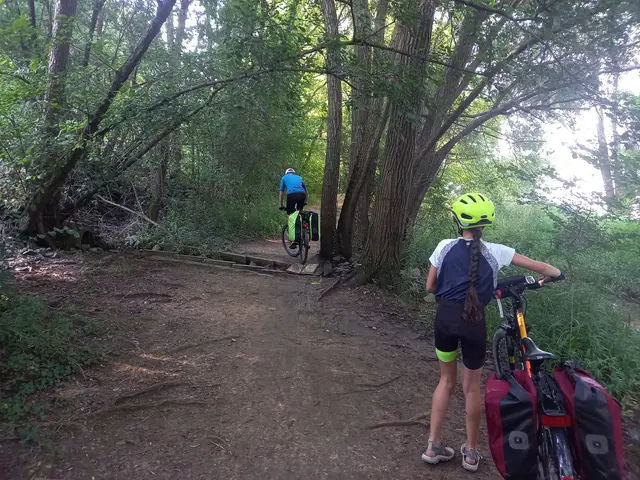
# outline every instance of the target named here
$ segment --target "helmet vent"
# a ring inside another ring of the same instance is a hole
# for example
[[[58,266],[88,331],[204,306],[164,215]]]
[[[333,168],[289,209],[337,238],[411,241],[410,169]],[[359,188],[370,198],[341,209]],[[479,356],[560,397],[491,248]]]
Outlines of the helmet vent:
[[[463,199],[460,199],[459,201],[464,204],[466,205],[469,203]]]
[[[480,194],[478,194],[478,195],[483,202],[487,200]]]
[[[482,215],[481,217],[482,219],[486,219],[487,217],[487,215]]]
[[[462,213],[461,216],[464,219],[468,220],[472,220],[473,218],[473,217],[465,213]]]
[[[476,199],[471,195],[468,195],[468,199],[469,198],[475,203],[477,203]]]

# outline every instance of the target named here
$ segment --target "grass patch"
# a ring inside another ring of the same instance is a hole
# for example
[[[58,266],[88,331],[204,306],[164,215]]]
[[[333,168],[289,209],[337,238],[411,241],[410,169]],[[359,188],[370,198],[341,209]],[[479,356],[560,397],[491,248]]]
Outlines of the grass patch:
[[[34,296],[19,293],[5,286],[0,287],[0,421],[14,427],[19,426],[36,414],[42,418],[49,405],[35,403],[29,400],[31,395],[41,390],[52,386],[99,359],[100,355],[99,349],[89,343],[89,336],[97,334],[97,326],[95,322],[66,311],[53,310]]]

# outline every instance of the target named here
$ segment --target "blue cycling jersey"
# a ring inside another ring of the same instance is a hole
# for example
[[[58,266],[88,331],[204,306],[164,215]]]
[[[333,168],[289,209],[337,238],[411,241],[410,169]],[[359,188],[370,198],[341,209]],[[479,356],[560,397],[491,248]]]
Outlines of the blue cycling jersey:
[[[298,193],[302,193],[306,192],[306,187],[301,177],[296,174],[290,173],[284,175],[281,180],[280,185],[280,191],[286,190],[287,194]]]

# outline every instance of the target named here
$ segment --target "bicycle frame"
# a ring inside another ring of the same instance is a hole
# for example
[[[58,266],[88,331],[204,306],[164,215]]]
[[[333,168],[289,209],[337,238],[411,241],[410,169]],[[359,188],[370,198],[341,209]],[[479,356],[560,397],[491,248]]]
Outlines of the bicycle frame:
[[[301,227],[301,235],[302,237],[297,252],[291,254],[287,246],[287,240],[285,237],[285,232],[288,231],[288,222],[283,225],[282,241],[285,251],[292,257],[299,257],[302,264],[306,263],[308,257],[310,232],[310,216],[312,212],[301,210],[299,212]]]
[[[569,418],[557,399],[556,394],[548,383],[547,374],[544,368],[544,360],[530,361],[523,359],[522,365],[534,382],[540,401],[540,407],[538,411],[539,451],[539,461],[542,465],[544,479],[571,480],[575,478],[568,438],[567,429],[570,425]],[[521,358],[526,353],[522,341],[528,334],[525,318],[525,306],[522,294],[509,297],[510,303],[510,311],[505,315],[501,299],[497,298],[500,316],[505,322],[498,327],[506,332],[507,351],[510,369],[515,370],[515,347],[520,350]]]

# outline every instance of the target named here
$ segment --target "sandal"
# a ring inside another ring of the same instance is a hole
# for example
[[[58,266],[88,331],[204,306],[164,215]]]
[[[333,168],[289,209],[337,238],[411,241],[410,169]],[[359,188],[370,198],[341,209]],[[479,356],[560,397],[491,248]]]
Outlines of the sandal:
[[[432,441],[429,441],[427,449],[422,455],[421,457],[424,462],[431,464],[436,464],[440,462],[444,462],[449,461],[453,459],[455,455],[455,451],[451,447],[446,447],[442,444],[438,445],[434,445]],[[434,457],[426,454],[430,451],[435,453]]]
[[[465,444],[463,444],[460,449],[460,451],[462,458],[462,467],[466,470],[471,472],[475,472],[478,470],[480,459],[481,461],[482,457],[478,450],[467,450]],[[467,457],[475,458],[475,462],[467,462]]]

